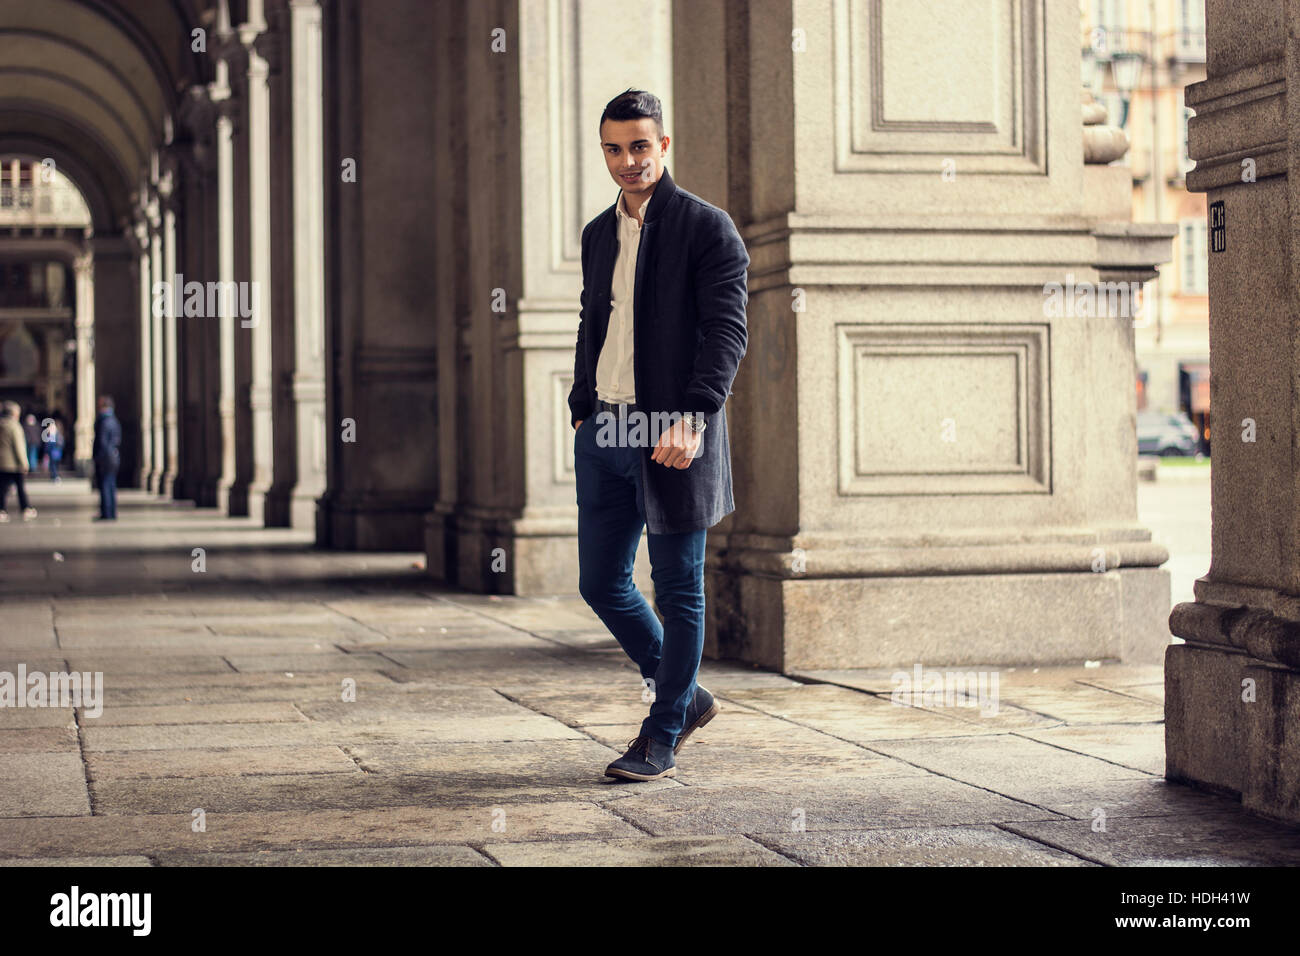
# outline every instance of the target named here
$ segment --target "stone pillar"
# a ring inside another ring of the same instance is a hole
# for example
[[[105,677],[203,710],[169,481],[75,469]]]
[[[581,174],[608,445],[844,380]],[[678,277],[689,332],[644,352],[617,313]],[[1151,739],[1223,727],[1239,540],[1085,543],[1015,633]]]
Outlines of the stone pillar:
[[[1132,367],[1131,316],[1095,301],[1108,260],[1084,191],[1077,8],[1043,2],[757,0],[751,4],[675,4],[674,63],[694,95],[678,103],[675,180],[729,211],[750,247],[748,350],[727,402],[737,511],[709,534],[707,651],[785,670],[925,664],[998,666],[1090,659],[1159,660],[1170,635],[1160,618],[1168,600],[1165,552],[1135,520],[1131,391],[1111,369]],[[1126,269],[1149,272],[1168,257],[1168,242],[1121,235]],[[1062,310],[1059,288],[1074,282],[1094,291],[1086,317]]]
[[[217,506],[216,486],[220,475],[221,456],[218,399],[220,372],[219,322],[204,311],[186,316],[183,309],[176,319],[179,364],[179,470],[174,497],[191,499],[199,506]],[[205,86],[190,87],[181,103],[179,115],[185,138],[173,150],[179,179],[176,200],[183,212],[180,222],[177,263],[187,285],[193,281],[204,287],[217,276],[216,248],[218,239],[216,173],[215,114]]]
[[[1296,482],[1295,450],[1300,443],[1300,387],[1297,383],[1295,345],[1300,329],[1300,27],[1300,10],[1283,0],[1207,0],[1207,80],[1186,87],[1186,105],[1196,111],[1189,125],[1189,153],[1197,165],[1186,177],[1189,190],[1207,193],[1209,222],[1210,367],[1214,409],[1211,567],[1195,586],[1196,600],[1173,608],[1170,629],[1187,642],[1168,648],[1166,659],[1166,777],[1239,797],[1248,810],[1294,823],[1300,822],[1300,583],[1300,488]]]
[[[273,28],[267,46],[273,92],[272,194],[276,201],[273,210],[273,273],[293,280],[275,283],[274,313],[279,317],[273,332],[275,407],[274,483],[267,499],[267,525],[308,527],[314,524],[317,498],[325,491],[324,272],[324,207],[322,12],[316,0],[290,0],[268,9]]]
[[[469,187],[440,172],[430,160],[447,131],[434,122],[431,109],[412,108],[411,94],[438,100],[431,79],[431,49],[456,18],[427,0],[390,0],[382,17],[364,15],[357,0],[335,0],[327,10],[326,151],[328,159],[326,249],[327,378],[328,487],[317,503],[317,541],[321,546],[366,550],[419,550],[423,547],[422,518],[434,501],[437,471],[437,366],[438,290],[432,276],[432,221],[438,206]]]
[[[123,432],[119,478],[123,487],[139,487],[141,443],[140,418],[140,369],[142,320],[139,299],[141,292],[139,248],[131,231],[118,236],[102,235],[89,240],[94,259],[94,315],[92,349],[97,393],[112,395]]]
[[[217,80],[209,94],[217,109],[216,127],[217,231],[217,282],[228,285],[235,283],[234,115],[235,105],[227,81],[228,66],[223,59],[217,62]],[[214,489],[215,504],[233,515],[239,513],[232,505],[231,489],[236,479],[235,382],[235,321],[232,311],[226,308],[219,316],[207,316],[208,320],[217,323],[219,340],[217,405],[220,423],[220,470]]]
[[[176,217],[173,170],[168,168],[160,179],[162,267],[163,278],[173,291],[160,319],[163,380],[162,403],[162,427],[165,464],[160,480],[159,493],[173,498],[179,469],[178,402],[178,366],[177,317],[174,306],[176,291],[173,285],[177,280]]]
[[[231,497],[231,514],[245,514],[259,521],[265,520],[265,497],[271,481],[273,448],[271,368],[272,348],[271,286],[270,111],[267,61],[257,49],[256,39],[266,29],[260,0],[250,0],[247,21],[237,29],[241,48],[245,124],[238,139],[243,147],[237,154],[243,230],[239,234],[247,236],[236,268],[247,287],[247,295],[241,288],[238,305],[249,304],[251,315],[238,315],[235,329],[237,352],[246,362],[246,379],[237,383],[238,422],[248,430],[236,445],[242,460],[237,468],[237,482]]]
[[[139,349],[139,361],[137,366],[138,384],[135,391],[139,397],[138,420],[139,438],[138,467],[138,488],[151,491],[150,478],[154,470],[152,413],[154,405],[152,394],[153,381],[152,318],[152,276],[150,231],[147,217],[136,221],[134,235],[138,260],[138,295],[140,334],[138,339]]]
[[[95,291],[93,250],[87,249],[74,260],[75,290],[76,396],[74,443],[76,450],[76,467],[79,473],[88,474],[92,466],[93,431],[96,414],[96,386],[94,344],[94,299]]]
[[[164,267],[161,206],[159,195],[152,190],[147,208],[149,223],[149,252],[151,276],[149,314],[150,324],[151,420],[151,467],[147,481],[147,490],[157,493],[162,492],[162,477],[166,469],[166,448],[164,432],[164,385],[165,351],[163,332],[165,301],[156,302],[159,284],[171,280]]]
[[[618,6],[566,2],[511,5],[516,21],[503,23],[493,6],[466,2],[464,19],[451,17],[438,58],[439,127],[451,133],[440,138],[438,158],[448,171],[441,177],[466,184],[436,207],[437,290],[439,307],[439,424],[441,472],[437,502],[425,525],[429,574],[472,590],[522,594],[576,591],[577,517],[568,393],[571,387],[582,278],[580,241],[584,224],[615,201],[620,191],[608,174],[599,145],[599,118],[606,101],[630,86],[649,89],[662,99],[670,127],[673,103],[671,4],[664,0],[639,5],[636,33],[628,33]],[[502,56],[477,40],[501,25],[516,51]],[[497,123],[477,122],[482,103],[508,104]],[[504,311],[495,311],[494,289],[504,296]],[[518,157],[510,167],[500,166],[497,156]],[[643,561],[637,581],[649,587]]]

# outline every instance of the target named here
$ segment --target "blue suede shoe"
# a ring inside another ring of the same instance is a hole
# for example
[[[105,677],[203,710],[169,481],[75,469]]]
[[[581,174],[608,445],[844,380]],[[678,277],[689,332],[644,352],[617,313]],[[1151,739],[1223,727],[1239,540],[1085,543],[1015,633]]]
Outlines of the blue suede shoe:
[[[672,748],[650,737],[639,736],[631,741],[627,752],[608,766],[605,772],[606,776],[639,781],[646,781],[675,776],[676,768]]]
[[[705,689],[697,684],[695,695],[686,712],[684,729],[678,737],[674,752],[680,751],[683,743],[692,732],[708,723],[719,711],[719,707],[710,693]]]

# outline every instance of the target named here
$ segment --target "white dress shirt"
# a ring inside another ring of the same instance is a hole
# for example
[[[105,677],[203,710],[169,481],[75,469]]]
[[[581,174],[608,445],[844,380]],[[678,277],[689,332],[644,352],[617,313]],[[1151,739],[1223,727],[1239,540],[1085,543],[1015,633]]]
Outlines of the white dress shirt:
[[[636,264],[642,227],[638,219],[625,211],[627,194],[623,192],[617,205],[619,251],[613,270],[611,290],[611,311],[607,333],[598,359],[596,371],[597,396],[608,403],[635,403],[635,390],[633,356],[633,302]],[[638,212],[643,213],[647,199],[642,202]]]

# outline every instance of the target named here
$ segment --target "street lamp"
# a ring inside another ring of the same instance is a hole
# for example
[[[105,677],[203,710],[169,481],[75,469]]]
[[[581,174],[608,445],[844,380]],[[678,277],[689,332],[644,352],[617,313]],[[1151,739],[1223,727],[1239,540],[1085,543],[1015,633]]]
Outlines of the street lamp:
[[[1123,111],[1120,123],[1121,128],[1126,127],[1132,93],[1137,87],[1141,79],[1145,58],[1143,54],[1133,51],[1121,51],[1114,54],[1111,60],[1115,86],[1122,99]]]

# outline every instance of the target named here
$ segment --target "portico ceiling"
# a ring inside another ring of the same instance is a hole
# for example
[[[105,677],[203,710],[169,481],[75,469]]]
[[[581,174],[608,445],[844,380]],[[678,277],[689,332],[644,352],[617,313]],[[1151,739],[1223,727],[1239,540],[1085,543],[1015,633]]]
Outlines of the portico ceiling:
[[[131,195],[148,171],[152,152],[164,141],[165,124],[187,86],[210,81],[208,58],[192,50],[192,29],[210,26],[210,18],[198,0],[0,0],[0,152],[34,151],[51,156],[79,185],[91,206],[97,231],[121,228],[129,218]]]

